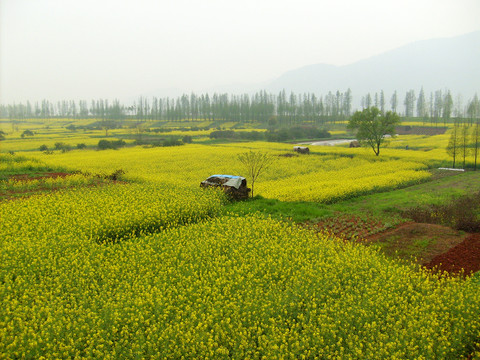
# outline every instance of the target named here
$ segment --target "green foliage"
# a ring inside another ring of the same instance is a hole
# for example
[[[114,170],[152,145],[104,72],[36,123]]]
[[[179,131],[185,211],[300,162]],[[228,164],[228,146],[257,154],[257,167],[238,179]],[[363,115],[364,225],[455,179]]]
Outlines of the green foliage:
[[[452,168],[455,168],[456,162],[461,153],[461,143],[462,139],[461,134],[461,130],[459,125],[457,121],[452,130],[448,145],[446,150],[448,155],[449,155],[453,158]]]
[[[251,140],[255,141],[264,139],[264,134],[260,132],[256,131],[245,131],[223,130],[217,130],[210,133],[209,137],[212,139],[217,139],[240,140]]]
[[[178,139],[174,138],[169,138],[165,140],[164,140],[161,146],[165,147],[174,146],[179,146],[184,145],[182,141]]]
[[[324,129],[320,129],[316,127],[308,126],[295,126],[295,127],[276,129],[269,129],[267,132],[251,131],[217,130],[210,133],[209,137],[212,139],[246,140],[250,140],[254,141],[265,140],[273,142],[278,142],[302,139],[310,139],[327,138],[332,137],[330,133]]]
[[[123,147],[126,145],[125,141],[121,140],[122,139],[109,141],[110,140],[107,140],[103,139],[99,141],[97,146],[99,150],[116,149]]]
[[[82,143],[78,143],[80,144],[77,144],[77,149],[85,149],[87,147],[86,144]]]
[[[39,148],[40,151],[47,151],[49,150],[47,145],[46,144],[42,144]]]
[[[386,143],[386,135],[395,136],[395,127],[400,124],[400,118],[396,113],[389,111],[384,114],[376,107],[369,107],[361,111],[356,111],[349,121],[348,125],[348,129],[357,131],[356,136],[360,144],[371,147],[377,157],[379,155],[381,146]]]
[[[5,139],[5,137],[6,133],[2,130],[0,130],[0,141]]]
[[[405,210],[405,215],[417,222],[438,224],[469,232],[480,232],[480,191],[475,193],[466,195],[456,198],[450,199],[447,203],[427,206],[419,206]]]
[[[24,130],[21,135],[22,138],[25,138],[25,136],[34,136],[34,133],[30,130],[26,129],[28,130]]]
[[[276,130],[271,130],[267,131],[266,136],[266,140],[276,142],[281,141],[285,141],[301,139],[307,139],[330,138],[331,134],[325,129],[320,129],[316,127],[308,126],[296,126],[294,127],[287,128],[283,128]]]
[[[72,150],[72,146],[63,142],[56,142],[54,146],[55,148],[55,150],[59,150],[63,152],[64,153]]]
[[[186,144],[189,143],[189,144],[193,142],[193,140],[192,136],[188,135],[185,135],[184,137],[183,135],[182,142]]]

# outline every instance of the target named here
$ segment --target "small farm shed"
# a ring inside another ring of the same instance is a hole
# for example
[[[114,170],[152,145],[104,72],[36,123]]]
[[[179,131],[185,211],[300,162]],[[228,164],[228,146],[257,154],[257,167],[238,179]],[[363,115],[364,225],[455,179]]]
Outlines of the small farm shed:
[[[231,198],[236,200],[247,199],[249,193],[251,189],[247,187],[247,183],[246,178],[240,176],[232,175],[212,175],[200,183],[200,186],[205,188],[208,187],[222,187],[223,191]]]
[[[298,146],[294,146],[293,149],[296,152],[303,154],[309,154],[309,149],[308,147]]]

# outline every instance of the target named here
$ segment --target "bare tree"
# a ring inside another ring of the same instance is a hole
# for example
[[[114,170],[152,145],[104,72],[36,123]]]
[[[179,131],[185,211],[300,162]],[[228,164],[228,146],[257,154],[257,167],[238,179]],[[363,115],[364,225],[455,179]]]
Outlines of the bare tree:
[[[251,180],[251,196],[253,199],[254,193],[254,183],[258,178],[266,169],[272,165],[274,161],[274,157],[272,155],[258,151],[254,151],[250,150],[250,151],[238,155],[238,159],[242,164],[247,174]]]

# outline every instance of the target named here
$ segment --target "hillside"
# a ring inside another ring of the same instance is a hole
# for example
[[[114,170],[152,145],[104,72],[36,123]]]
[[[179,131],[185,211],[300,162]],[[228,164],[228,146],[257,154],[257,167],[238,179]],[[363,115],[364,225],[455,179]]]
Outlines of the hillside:
[[[324,64],[316,64],[289,71],[267,85],[267,90],[276,92],[283,89],[296,92],[314,92],[324,94],[330,91],[351,89],[354,95],[360,96],[370,92],[377,92],[383,89],[388,96],[397,90],[400,98],[410,89],[414,89],[418,93],[422,85],[427,92],[448,88],[455,94],[459,92],[467,98],[480,90],[478,82],[472,79],[480,79],[480,31],[452,38],[435,39],[416,42],[379,55],[344,66],[336,66]]]

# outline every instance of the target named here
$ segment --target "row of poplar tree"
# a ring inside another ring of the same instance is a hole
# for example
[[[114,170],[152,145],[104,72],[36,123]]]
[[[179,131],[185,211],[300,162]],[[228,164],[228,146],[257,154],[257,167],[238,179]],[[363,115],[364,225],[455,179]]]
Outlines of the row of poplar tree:
[[[180,121],[185,120],[234,121],[243,122],[256,121],[265,123],[274,118],[281,124],[289,125],[311,120],[315,123],[332,122],[349,118],[352,113],[352,93],[350,89],[344,92],[337,91],[323,96],[318,96],[312,93],[297,94],[293,93],[288,94],[284,90],[275,95],[262,90],[252,95],[206,94],[185,94],[176,98],[140,97],[134,104],[127,106],[116,100],[111,101],[102,99],[87,101],[66,100],[55,102],[44,100],[33,104],[29,102],[16,104],[0,105],[0,118],[13,119],[46,118],[96,118],[102,120],[118,120],[128,118],[138,119],[139,121],[158,120]],[[406,117],[418,117],[438,122],[443,118],[444,123],[453,116],[460,118],[476,118],[480,116],[480,102],[476,94],[464,108],[458,95],[455,106],[450,90],[438,90],[431,94],[428,101],[422,87],[417,98],[413,89],[406,92],[403,104]],[[375,106],[383,112],[388,109],[398,113],[399,102],[396,90],[392,95],[387,106],[383,90],[373,95],[369,93],[361,98],[361,108]]]
[[[473,124],[465,123],[460,123],[460,121],[455,121],[447,148],[447,153],[452,157],[453,161],[452,167],[454,168],[462,161],[462,168],[465,169],[467,157],[473,157],[474,169],[475,171],[477,168],[477,163],[480,150],[480,121],[478,118]]]
[[[431,92],[429,96],[426,95],[422,87],[417,97],[415,91],[412,89],[406,92],[403,103],[404,107],[404,117],[416,117],[424,119],[430,119],[431,121],[448,120],[453,117],[458,118],[476,118],[480,116],[480,104],[477,93],[464,107],[461,95],[457,95],[455,101],[452,96],[450,90],[438,90]],[[383,90],[379,93],[375,93],[374,96],[368,94],[362,97],[361,102],[362,108],[367,108],[371,106],[375,106],[383,112],[386,110],[386,101]],[[392,112],[398,112],[399,101],[397,91],[395,91],[389,101]]]

